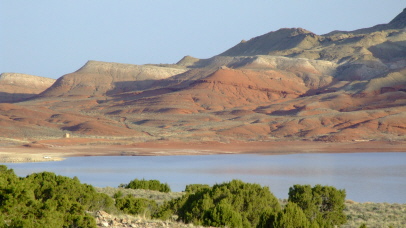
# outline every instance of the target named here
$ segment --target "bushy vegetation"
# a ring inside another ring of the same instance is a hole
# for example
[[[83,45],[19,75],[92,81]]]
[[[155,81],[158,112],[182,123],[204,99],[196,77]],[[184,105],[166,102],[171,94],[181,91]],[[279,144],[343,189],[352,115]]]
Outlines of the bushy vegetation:
[[[171,190],[168,184],[166,183],[160,183],[160,181],[156,180],[134,179],[127,184],[121,184],[119,187],[134,189],[145,189],[158,191],[167,193],[171,191]]]
[[[286,227],[297,228],[320,227],[314,222],[310,222],[301,208],[297,204],[290,202],[288,202],[284,209],[276,214],[267,212],[263,214],[261,218],[261,223],[256,227],[275,227],[279,228]]]
[[[206,184],[190,184],[185,187],[185,192],[190,193],[194,193],[202,189],[206,188],[206,189],[210,188],[210,186]]]
[[[333,227],[344,224],[346,221],[346,217],[344,213],[345,203],[344,205],[346,194],[345,190],[338,190],[331,186],[325,186],[317,185],[313,187],[309,185],[295,185],[289,189],[289,197],[287,201],[295,203],[301,208],[308,219],[312,222],[316,222],[321,227]]]
[[[78,179],[55,175],[54,173],[46,172],[31,174],[24,178],[17,177],[13,170],[1,164],[0,169],[0,227],[96,227],[95,221],[93,217],[86,213],[87,210],[103,210],[110,211],[115,208],[113,200],[105,194],[97,193],[92,186],[80,183]]]
[[[276,197],[270,192],[268,187],[263,187],[257,184],[245,183],[236,179],[227,183],[217,184],[210,188],[203,186],[196,188],[192,191],[189,190],[183,197],[167,202],[155,216],[162,219],[167,219],[171,214],[176,214],[182,222],[208,226],[248,227],[254,227],[258,224],[261,214],[267,210],[275,213],[280,211],[280,206]]]
[[[127,214],[137,215],[139,214],[143,214],[143,215],[148,217],[157,212],[158,207],[157,203],[153,200],[149,200],[144,198],[136,198],[131,195],[127,195],[127,196],[121,198],[117,198],[116,200],[116,204],[115,204],[118,209]]]
[[[186,193],[183,197],[167,202],[155,216],[162,219],[166,219],[175,213],[180,221],[206,226],[229,227],[256,227],[260,228],[271,227],[334,227],[345,223],[347,217],[342,213],[345,207],[344,202],[346,194],[344,190],[338,190],[333,187],[317,185],[313,187],[306,185],[296,185],[290,188],[288,202],[282,211],[278,200],[273,195],[267,187],[261,187],[260,185],[247,183],[238,180],[234,180],[227,183],[217,184],[212,187],[201,185],[191,185],[186,187]]]
[[[346,194],[344,190],[338,190],[334,187],[317,185],[313,187],[309,185],[295,185],[289,189],[289,195],[288,202],[283,211],[276,213],[278,214],[266,212],[262,215],[260,223],[258,227],[264,228],[269,227],[279,228],[280,227],[304,228],[309,227],[321,227],[325,228],[336,227],[345,223],[347,218],[343,212],[345,207],[345,198]]]
[[[211,186],[199,184],[187,185],[184,193],[166,193],[141,189],[107,188],[94,188],[90,185],[82,184],[78,179],[59,176],[49,172],[35,173],[22,178],[15,175],[13,171],[5,166],[0,166],[0,227],[96,227],[94,217],[87,212],[102,210],[112,213],[118,213],[140,215],[144,218],[154,217],[165,220],[172,219],[196,225],[223,227],[315,227],[402,227],[406,225],[405,215],[406,205],[399,204],[373,203],[357,203],[350,201],[344,202],[346,192],[330,186],[295,185],[289,189],[289,199],[281,204],[266,187],[237,180]]]

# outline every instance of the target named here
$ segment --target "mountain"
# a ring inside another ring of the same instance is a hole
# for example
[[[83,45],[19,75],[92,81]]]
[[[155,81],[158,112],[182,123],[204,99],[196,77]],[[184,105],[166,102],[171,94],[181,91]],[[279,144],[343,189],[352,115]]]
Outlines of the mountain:
[[[2,73],[0,76],[0,103],[10,103],[24,100],[38,94],[42,92],[51,86],[55,81],[55,79],[46,78],[37,76],[15,73]]]
[[[372,33],[377,31],[388,30],[395,29],[393,30],[401,29],[405,29],[406,21],[406,7],[403,11],[392,20],[389,23],[376,25],[372,27],[368,28],[356,29],[358,30],[348,32],[344,31],[336,31],[338,30],[329,33],[329,34],[342,33],[362,34],[368,33]]]
[[[84,96],[93,96],[106,95],[123,92],[138,90],[146,90],[157,80],[167,78],[187,71],[181,67],[172,66],[164,67],[156,65],[146,65],[142,66],[127,64],[113,63],[94,61],[88,61],[85,65],[75,72],[70,74],[65,75],[57,80],[54,86],[43,92],[41,95],[46,97],[71,95]]]
[[[187,142],[206,141],[229,142],[234,140],[243,141],[288,141],[297,140],[338,142],[349,141],[404,141],[406,137],[406,11],[404,10],[389,23],[352,31],[335,31],[320,36],[301,28],[284,28],[242,42],[218,55],[208,59],[202,59],[186,56],[175,64],[158,64],[138,65],[89,61],[77,71],[63,76],[40,91],[29,93],[38,95],[27,100],[12,104],[0,104],[0,124],[4,138],[15,138],[41,141],[61,138],[64,133],[69,132],[77,138],[112,140],[117,144],[162,140]],[[39,77],[35,82],[40,85]],[[29,89],[20,89],[26,93]]]

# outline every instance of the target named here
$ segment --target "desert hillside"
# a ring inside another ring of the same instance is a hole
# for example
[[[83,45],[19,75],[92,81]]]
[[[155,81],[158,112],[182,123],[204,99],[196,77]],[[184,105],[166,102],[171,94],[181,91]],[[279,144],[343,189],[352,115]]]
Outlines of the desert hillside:
[[[108,141],[121,144],[162,140],[182,142],[213,141],[225,143],[233,141],[290,141],[295,140],[335,142],[358,141],[406,141],[406,8],[389,23],[351,31],[334,31],[320,36],[301,28],[282,28],[240,43],[218,55],[208,59],[202,59],[186,56],[175,64],[160,64],[138,65],[90,61],[76,71],[65,75],[56,80],[19,74],[1,74],[0,79],[0,125],[1,141],[9,143],[51,142],[59,139],[67,132],[74,138],[86,138],[95,141]]]
[[[55,79],[53,79],[42,77],[24,74],[16,73],[2,73],[0,76],[0,103],[10,103],[24,100],[40,93],[49,88],[55,81]]]

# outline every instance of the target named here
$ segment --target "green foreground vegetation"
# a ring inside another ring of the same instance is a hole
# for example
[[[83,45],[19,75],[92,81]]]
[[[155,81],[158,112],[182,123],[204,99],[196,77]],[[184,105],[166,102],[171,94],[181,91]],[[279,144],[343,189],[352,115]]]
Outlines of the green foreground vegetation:
[[[167,184],[162,184],[156,180],[134,180],[127,184],[123,184],[118,188],[96,188],[90,185],[80,183],[79,179],[59,176],[49,172],[36,173],[23,177],[16,176],[13,170],[1,164],[0,169],[0,227],[97,227],[92,212],[103,211],[113,214],[124,214],[139,215],[145,218],[158,219],[165,221],[174,220],[199,226],[232,227],[379,227],[406,227],[406,204],[366,203],[362,204],[350,201],[345,201],[345,191],[329,186],[294,185],[289,190],[289,198],[285,200],[278,200],[267,187],[235,180],[211,186],[198,184],[188,185],[183,193],[173,193]]]
[[[85,211],[103,210],[110,211],[115,209],[114,203],[113,199],[102,193],[97,193],[92,186],[80,183],[79,179],[59,176],[49,172],[35,173],[23,178],[17,177],[12,169],[8,169],[3,164],[0,168],[0,227],[62,227],[97,227],[94,218]]]
[[[171,190],[168,184],[166,183],[160,183],[160,181],[158,180],[149,180],[141,179],[143,180],[135,179],[126,184],[121,184],[118,186],[122,188],[137,189],[144,189],[151,190],[168,193],[169,192],[171,192]]]

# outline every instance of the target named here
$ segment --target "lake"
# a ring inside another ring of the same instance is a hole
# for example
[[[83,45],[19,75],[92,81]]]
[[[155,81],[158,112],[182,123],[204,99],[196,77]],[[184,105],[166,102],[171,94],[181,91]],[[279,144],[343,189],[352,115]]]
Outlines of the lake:
[[[58,162],[24,163],[2,163],[15,170],[16,175],[23,176],[36,172],[49,171],[61,175],[72,177],[77,176],[81,182],[100,187],[109,186],[116,187],[122,183],[127,183],[136,178],[155,179],[170,185],[172,191],[183,191],[186,185],[195,183],[210,184],[220,183],[234,179],[238,179],[248,182],[269,186],[273,194],[279,198],[287,198],[289,188],[295,184],[314,184],[330,185],[340,189],[345,189],[347,193],[347,198],[359,202],[373,202],[406,203],[406,153],[389,153],[358,153],[326,154],[304,154],[270,155],[245,154],[173,156],[112,156],[90,157],[74,157]]]

